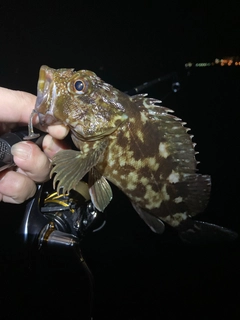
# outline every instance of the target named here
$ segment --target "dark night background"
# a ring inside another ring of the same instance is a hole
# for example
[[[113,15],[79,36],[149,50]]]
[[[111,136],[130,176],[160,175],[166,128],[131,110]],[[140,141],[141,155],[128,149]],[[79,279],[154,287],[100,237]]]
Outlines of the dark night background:
[[[239,133],[240,67],[217,67],[184,69],[185,62],[211,62],[218,58],[240,55],[240,16],[236,1],[219,2],[215,1],[201,2],[189,5],[189,1],[139,1],[134,4],[120,2],[52,1],[14,1],[0,2],[0,86],[27,91],[35,94],[39,68],[44,64],[54,68],[69,67],[92,70],[107,82],[124,91],[172,72],[176,72],[182,88],[176,94],[171,91],[172,81],[161,82],[147,89],[149,95],[162,100],[164,105],[175,110],[175,114],[188,123],[197,146],[200,173],[212,175],[212,191],[209,204],[205,212],[199,215],[198,219],[218,224],[240,233],[239,190]],[[107,210],[107,223],[102,230],[86,237],[82,242],[82,252],[95,278],[95,310],[94,319],[175,319],[179,317],[187,319],[240,319],[239,293],[240,281],[239,242],[202,246],[186,246],[178,238],[174,231],[168,227],[162,236],[153,234],[137,215],[124,195],[114,187],[114,198]],[[72,262],[60,257],[39,256],[30,263],[19,247],[22,240],[15,236],[24,214],[24,205],[15,206],[1,203],[0,246],[1,257],[0,292],[0,319],[46,319],[61,317],[84,319],[87,308],[87,282],[82,271]]]

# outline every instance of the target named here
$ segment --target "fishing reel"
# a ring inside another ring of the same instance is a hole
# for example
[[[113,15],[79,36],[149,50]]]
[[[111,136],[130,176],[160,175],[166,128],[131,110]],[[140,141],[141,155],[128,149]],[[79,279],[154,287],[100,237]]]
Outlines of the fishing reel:
[[[98,211],[90,200],[88,192],[88,187],[86,183],[81,180],[74,191],[73,189],[69,194],[58,194],[52,187],[52,180],[39,186],[35,197],[27,204],[24,216],[19,232],[23,237],[23,241],[28,247],[32,247],[37,249],[52,250],[64,250],[65,248],[74,249],[79,255],[80,246],[80,242],[84,236],[92,232],[95,232],[101,229],[105,223],[105,218],[103,213]]]
[[[30,268],[40,258],[40,266],[45,257],[53,257],[55,266],[61,265],[61,261],[72,261],[78,270],[84,273],[84,278],[86,278],[89,295],[89,314],[92,315],[93,310],[94,282],[92,274],[81,253],[81,241],[85,236],[102,229],[105,224],[105,214],[97,210],[91,201],[87,183],[83,181],[79,182],[74,189],[67,194],[61,193],[61,188],[59,193],[54,190],[52,180],[38,185],[36,194],[33,198],[26,202],[24,209],[22,221],[17,231],[17,237],[19,244],[15,244],[15,247],[19,245],[21,254]],[[15,132],[10,132],[5,134],[0,137],[0,172],[15,165],[13,159],[11,152],[12,145],[23,140],[28,134],[27,128],[23,128]],[[43,137],[43,133],[39,132],[41,136],[32,141],[41,146]],[[63,281],[60,275],[59,282]]]
[[[28,202],[21,227],[18,232],[23,235],[24,242],[29,245],[35,245],[39,248],[47,244],[57,246],[67,246],[77,244],[87,233],[94,232],[102,228],[105,223],[105,219],[104,214],[96,209],[90,199],[87,183],[80,181],[73,191],[72,189],[69,194],[59,194],[53,189],[51,179],[50,181],[38,186],[38,190],[33,199]],[[24,140],[28,134],[27,128],[21,128],[21,130],[4,134],[0,138],[0,171],[15,165],[13,159],[11,152],[11,147],[16,143]],[[41,147],[44,134],[40,131],[35,140],[31,140]]]

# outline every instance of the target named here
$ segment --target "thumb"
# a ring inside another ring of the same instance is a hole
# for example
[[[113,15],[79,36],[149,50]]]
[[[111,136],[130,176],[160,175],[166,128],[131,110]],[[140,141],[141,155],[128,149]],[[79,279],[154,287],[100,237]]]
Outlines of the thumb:
[[[14,161],[16,165],[21,169],[18,171],[26,175],[33,180],[37,182],[41,182],[45,181],[49,178],[50,164],[49,160],[47,157],[37,145],[32,142],[28,141],[25,141],[14,144],[11,149],[11,152],[14,157]]]

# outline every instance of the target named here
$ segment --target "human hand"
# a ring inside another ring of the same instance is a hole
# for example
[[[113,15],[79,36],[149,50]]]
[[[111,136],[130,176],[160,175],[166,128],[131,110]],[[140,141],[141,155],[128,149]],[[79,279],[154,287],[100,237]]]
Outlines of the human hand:
[[[36,144],[30,141],[19,142],[12,147],[11,151],[14,157],[14,161],[17,167],[11,168],[0,172],[0,201],[19,204],[23,202],[34,195],[36,191],[36,182],[40,183],[49,179],[50,165],[51,159],[59,150],[67,148],[67,145],[61,140],[67,135],[68,129],[62,125],[56,125],[50,126],[45,129],[38,124],[38,117],[35,117],[34,122],[34,126],[49,133],[44,138],[42,145],[43,152]],[[28,123],[30,115],[35,105],[36,97],[32,94],[20,91],[11,90],[0,87],[0,135],[10,131],[18,126],[26,126]]]

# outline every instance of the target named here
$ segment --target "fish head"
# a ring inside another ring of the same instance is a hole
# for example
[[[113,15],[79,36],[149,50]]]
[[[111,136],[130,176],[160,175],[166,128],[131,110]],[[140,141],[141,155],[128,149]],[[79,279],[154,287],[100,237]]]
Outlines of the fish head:
[[[84,140],[95,140],[110,134],[116,130],[122,122],[128,118],[125,112],[122,102],[121,92],[110,85],[102,81],[94,72],[86,70],[74,71],[74,69],[55,69],[45,66],[41,66],[39,74],[37,97],[35,109],[39,116],[40,123],[47,126],[52,124],[63,123],[68,126],[77,138]]]

